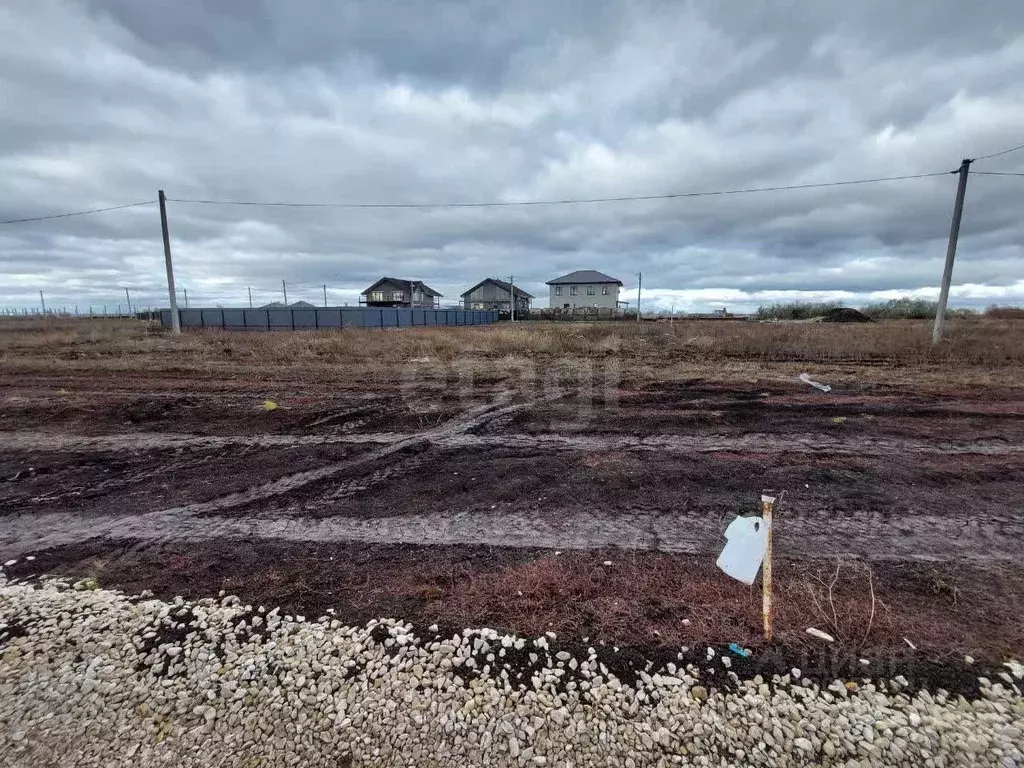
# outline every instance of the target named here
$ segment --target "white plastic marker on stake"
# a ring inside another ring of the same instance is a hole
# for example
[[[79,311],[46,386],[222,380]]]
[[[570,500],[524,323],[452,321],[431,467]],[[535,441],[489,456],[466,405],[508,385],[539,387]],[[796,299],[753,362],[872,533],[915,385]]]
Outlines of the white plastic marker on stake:
[[[831,387],[816,381],[812,380],[809,373],[801,373],[798,378],[803,382],[808,384],[824,392],[831,392]]]
[[[730,523],[725,532],[727,542],[715,564],[728,575],[748,585],[752,585],[762,564],[767,546],[768,538],[768,524],[762,517],[738,517]]]
[[[761,497],[762,517],[737,517],[728,527],[725,533],[727,543],[715,564],[728,575],[748,585],[752,585],[759,569],[763,566],[762,580],[763,602],[762,606],[765,638],[770,642],[773,636],[772,591],[772,519],[776,498],[763,493]]]

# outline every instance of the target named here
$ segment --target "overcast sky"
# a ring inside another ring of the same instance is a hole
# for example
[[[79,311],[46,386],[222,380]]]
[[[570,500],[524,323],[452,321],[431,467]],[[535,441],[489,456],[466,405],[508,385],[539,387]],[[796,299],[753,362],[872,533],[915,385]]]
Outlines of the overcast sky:
[[[124,0],[10,0],[0,10],[0,220],[154,200],[159,187],[171,198],[354,203],[423,203],[653,195],[950,171],[961,161],[1024,143],[1024,4],[1019,0],[822,2],[818,0],[419,2]],[[879,184],[729,196],[541,207],[421,210],[241,207],[169,203],[177,286],[189,290],[190,305],[245,305],[250,285],[257,304],[278,298],[282,279],[289,283],[288,298],[320,302],[325,282],[332,305],[350,301],[382,274],[423,279],[451,300],[483,277],[512,275],[547,305],[546,280],[575,269],[598,269],[622,280],[632,301],[642,269],[645,304],[685,310],[746,309],[776,298],[841,298],[851,304],[905,295],[936,297],[956,181],[954,175]],[[80,217],[0,226],[0,306],[37,306],[41,288],[52,306],[116,305],[128,287],[138,305],[167,303],[158,210],[152,205]],[[971,175],[951,300],[956,306],[1024,302],[1024,178]],[[975,170],[1024,172],[1024,150],[977,163]]]

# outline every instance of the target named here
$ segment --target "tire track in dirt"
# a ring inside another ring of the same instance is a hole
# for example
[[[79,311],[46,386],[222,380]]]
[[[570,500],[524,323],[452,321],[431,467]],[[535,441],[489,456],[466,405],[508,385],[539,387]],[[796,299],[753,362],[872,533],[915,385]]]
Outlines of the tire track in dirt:
[[[407,435],[352,459],[315,469],[291,474],[274,481],[209,501],[190,504],[164,510],[166,514],[177,516],[192,516],[214,514],[220,511],[283,495],[311,483],[321,481],[411,448],[444,440],[477,428],[491,419],[504,416],[554,398],[554,396],[535,399],[516,404],[510,404],[513,394],[509,392],[503,392],[496,396],[495,401],[470,408],[457,417],[432,429]]]
[[[364,433],[321,435],[266,434],[262,435],[209,436],[180,433],[151,432],[98,436],[29,431],[0,432],[0,449],[16,451],[47,451],[85,453],[190,448],[223,448],[236,446],[283,447],[345,443],[379,444],[396,450],[409,444],[426,442],[443,447],[504,447],[604,452],[629,450],[680,453],[707,453],[736,451],[845,454],[858,455],[918,454],[959,454],[1010,455],[1024,453],[1024,447],[999,440],[978,440],[961,443],[947,443],[892,437],[839,436],[823,433],[786,434],[752,433],[741,435],[676,435],[620,436],[544,434],[473,434],[468,431],[488,423],[490,414],[506,415],[509,411],[489,411],[493,404],[473,409],[483,411],[483,419],[458,429],[467,415],[456,418],[437,428],[415,433]],[[528,407],[537,401],[508,407],[517,410]]]
[[[542,510],[503,509],[442,511],[372,519],[333,517],[317,519],[299,516],[257,517],[196,517],[168,509],[135,516],[81,518],[58,513],[0,518],[0,552],[8,556],[97,537],[138,541],[138,548],[169,541],[207,539],[317,541],[445,545],[464,544],[562,549],[634,549],[698,555],[716,555],[724,543],[725,518],[684,512],[542,509]],[[969,511],[954,515],[913,515],[900,529],[881,524],[878,512],[866,511],[841,518],[780,517],[775,534],[778,556],[814,559],[849,556],[868,559],[994,563],[1017,561],[1024,523],[1010,515],[973,519]]]

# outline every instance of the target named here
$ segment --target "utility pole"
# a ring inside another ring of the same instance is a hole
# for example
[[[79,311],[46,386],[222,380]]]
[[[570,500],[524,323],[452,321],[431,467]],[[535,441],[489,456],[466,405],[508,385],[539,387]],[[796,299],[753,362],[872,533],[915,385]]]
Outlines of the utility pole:
[[[325,309],[328,305],[327,294],[327,287],[325,283],[323,286],[324,305]]]
[[[42,291],[41,289],[39,293],[40,295],[41,304],[42,310],[42,314],[46,315],[46,308],[44,296]]]
[[[125,287],[126,298],[128,305],[128,312],[130,316],[132,313],[132,308],[129,291],[128,287]]]
[[[943,323],[947,305],[953,267],[958,242],[958,238],[971,159],[964,158],[959,169],[959,177],[951,224],[946,256],[939,299],[933,328],[932,341],[933,346],[938,345],[941,340]]]
[[[166,205],[166,198],[163,190],[158,190],[158,196],[161,220],[161,225],[169,296],[172,333],[179,335],[181,331],[174,280]]]
[[[249,308],[253,308],[251,291],[251,287],[247,287],[248,293]]]
[[[282,287],[284,299],[284,303],[287,307],[288,303],[287,292],[286,288],[286,284],[285,280],[282,280]]]
[[[188,309],[189,307],[189,302],[187,288],[183,289],[184,294],[184,298],[185,308]]]
[[[511,311],[510,320],[511,322],[515,322],[515,305],[514,282],[514,276],[511,274],[509,279],[510,285],[510,313]]]
[[[637,322],[641,322],[641,298],[642,276],[642,272],[637,272],[638,280],[638,287],[637,310]]]

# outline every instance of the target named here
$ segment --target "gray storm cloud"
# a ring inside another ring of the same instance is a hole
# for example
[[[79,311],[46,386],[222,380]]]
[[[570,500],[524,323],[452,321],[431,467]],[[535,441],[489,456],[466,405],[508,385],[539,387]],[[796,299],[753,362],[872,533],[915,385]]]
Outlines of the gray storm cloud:
[[[419,203],[609,197],[811,183],[953,170],[961,159],[1024,143],[1024,5],[1014,2],[900,4],[799,2],[423,3],[292,2],[230,3],[42,0],[0,12],[0,97],[0,220],[154,199],[158,188],[179,199]],[[635,287],[635,272],[644,271],[645,300],[697,309],[725,302],[746,307],[777,297],[842,298],[853,302],[894,295],[932,295],[941,268],[955,179],[943,176],[880,184],[730,196],[529,208],[398,210],[270,208],[169,204],[178,282],[197,303],[243,303],[248,285],[269,301],[284,278],[301,299],[328,283],[333,301],[351,300],[384,272],[425,279],[451,299],[484,276],[512,274],[539,297],[546,278],[579,268],[600,269]],[[116,303],[128,285],[141,305],[165,302],[157,210],[150,206],[81,217],[0,227],[0,306],[34,306],[41,288],[56,305]],[[953,295],[954,304],[1024,303],[1024,177],[976,176],[970,182]],[[1024,151],[978,163],[977,170],[1024,171]]]

